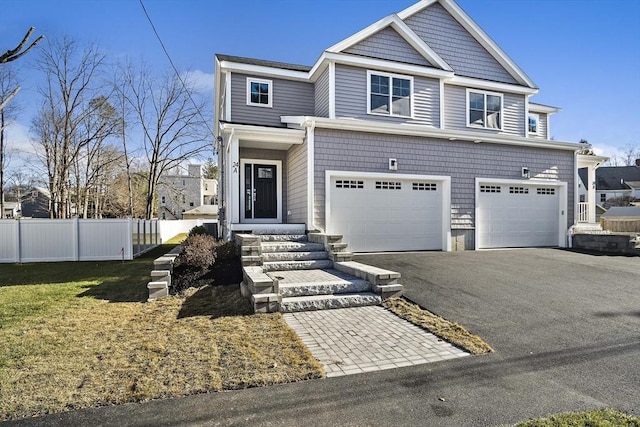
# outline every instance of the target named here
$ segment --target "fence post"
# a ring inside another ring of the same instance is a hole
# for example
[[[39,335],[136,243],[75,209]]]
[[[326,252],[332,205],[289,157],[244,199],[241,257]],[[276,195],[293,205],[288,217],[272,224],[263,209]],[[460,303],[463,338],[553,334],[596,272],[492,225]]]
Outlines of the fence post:
[[[15,260],[17,263],[21,263],[22,256],[21,253],[22,249],[21,240],[21,220],[19,217],[15,229],[16,249]]]
[[[80,232],[79,228],[80,228],[79,218],[76,216],[73,220],[73,224],[74,252],[73,257],[75,261],[79,261],[80,257]]]

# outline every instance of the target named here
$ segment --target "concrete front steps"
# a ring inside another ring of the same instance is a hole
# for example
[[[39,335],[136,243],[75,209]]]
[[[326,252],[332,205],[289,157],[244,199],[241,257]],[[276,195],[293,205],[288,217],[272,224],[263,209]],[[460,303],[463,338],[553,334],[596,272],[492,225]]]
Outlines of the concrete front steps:
[[[236,234],[236,241],[241,247],[244,280],[241,286],[242,294],[251,300],[256,312],[291,312],[375,305],[380,304],[382,300],[402,293],[402,285],[396,283],[401,274],[351,261],[353,254],[347,251],[347,245],[341,242],[342,236],[319,233],[309,233],[308,235],[296,234]]]

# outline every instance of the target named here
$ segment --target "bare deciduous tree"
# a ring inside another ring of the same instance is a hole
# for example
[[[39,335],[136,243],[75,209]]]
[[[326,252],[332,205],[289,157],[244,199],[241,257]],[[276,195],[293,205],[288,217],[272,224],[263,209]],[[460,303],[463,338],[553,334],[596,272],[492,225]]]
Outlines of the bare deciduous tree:
[[[41,35],[30,45],[26,49],[25,46],[35,29],[33,26],[27,32],[20,43],[14,49],[10,49],[0,55],[0,64],[5,64],[16,60],[27,53],[39,43],[44,37]],[[7,92],[0,101],[0,112],[4,109],[10,100],[17,94],[20,89],[20,86],[16,84],[12,89],[7,91]]]
[[[99,126],[86,133],[87,127],[82,128],[96,113],[96,105],[91,103],[100,88],[98,80],[105,62],[105,57],[94,45],[82,49],[71,39],[64,37],[57,40],[50,41],[42,51],[37,61],[38,68],[45,74],[47,84],[40,90],[44,100],[39,115],[34,119],[33,128],[41,148],[42,160],[46,167],[52,201],[51,218],[65,218],[71,215],[71,204],[70,181],[72,168],[82,151],[93,141],[104,136],[104,128]]]
[[[191,82],[184,82],[173,74],[157,78],[143,65],[136,71],[130,66],[123,70],[126,85],[125,98],[135,117],[136,124],[142,133],[142,143],[149,167],[147,182],[145,218],[153,217],[156,188],[161,175],[166,171],[200,154],[210,146],[206,126],[202,113],[206,108],[202,100],[196,101],[197,96]]]
[[[5,195],[4,191],[5,181],[5,173],[7,166],[7,154],[8,152],[6,140],[6,128],[10,121],[14,119],[17,113],[17,108],[15,104],[5,105],[5,108],[0,109],[0,219],[4,216],[5,202]],[[0,103],[4,104],[9,98],[14,90],[11,88],[18,87],[16,75],[13,69],[10,66],[6,65],[0,69]]]

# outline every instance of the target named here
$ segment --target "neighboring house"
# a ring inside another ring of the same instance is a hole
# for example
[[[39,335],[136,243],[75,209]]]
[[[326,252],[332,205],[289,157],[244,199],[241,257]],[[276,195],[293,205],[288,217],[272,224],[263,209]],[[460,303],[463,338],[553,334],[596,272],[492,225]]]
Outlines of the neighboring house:
[[[206,209],[208,213],[217,208],[212,208],[217,202],[217,180],[213,179],[204,179],[202,172],[202,166],[198,164],[190,164],[187,169],[187,174],[167,174],[162,176],[158,184],[158,201],[159,203],[158,214],[159,219],[185,219],[182,214],[207,205]],[[211,218],[209,214],[205,217]]]
[[[51,200],[51,194],[47,188],[41,187],[33,187],[31,191],[26,193],[22,196],[21,207],[21,216],[27,218],[50,218]]]
[[[343,235],[351,251],[452,250],[502,247],[565,246],[567,229],[576,222],[576,168],[581,164],[593,170],[603,160],[577,154],[584,144],[551,140],[550,117],[560,109],[531,102],[530,97],[538,93],[538,87],[453,0],[424,0],[398,13],[388,16],[322,52],[314,64],[306,66],[217,54],[215,58],[215,119],[221,188],[220,221],[223,235],[228,238],[236,231],[286,229],[288,224],[302,224],[308,229]]]
[[[613,198],[629,197],[637,199],[640,199],[640,166],[617,166],[613,167],[601,167],[596,170],[596,202],[602,204]],[[580,169],[581,180],[586,173]]]
[[[628,206],[626,207],[612,207],[603,214],[601,218],[603,229],[615,232],[631,232],[640,233],[640,206]]]
[[[12,201],[5,201],[4,204],[4,213],[3,211],[1,216],[0,214],[0,219],[11,219],[19,217],[20,209],[20,205],[18,202]]]

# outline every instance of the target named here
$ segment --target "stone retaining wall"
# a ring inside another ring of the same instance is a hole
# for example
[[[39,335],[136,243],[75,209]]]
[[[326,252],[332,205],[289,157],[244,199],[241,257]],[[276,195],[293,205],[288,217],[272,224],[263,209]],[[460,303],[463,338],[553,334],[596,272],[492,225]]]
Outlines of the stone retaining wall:
[[[636,240],[627,234],[575,234],[573,237],[573,243],[572,247],[575,249],[592,251],[615,254],[636,255],[640,255],[640,249],[636,248]]]

